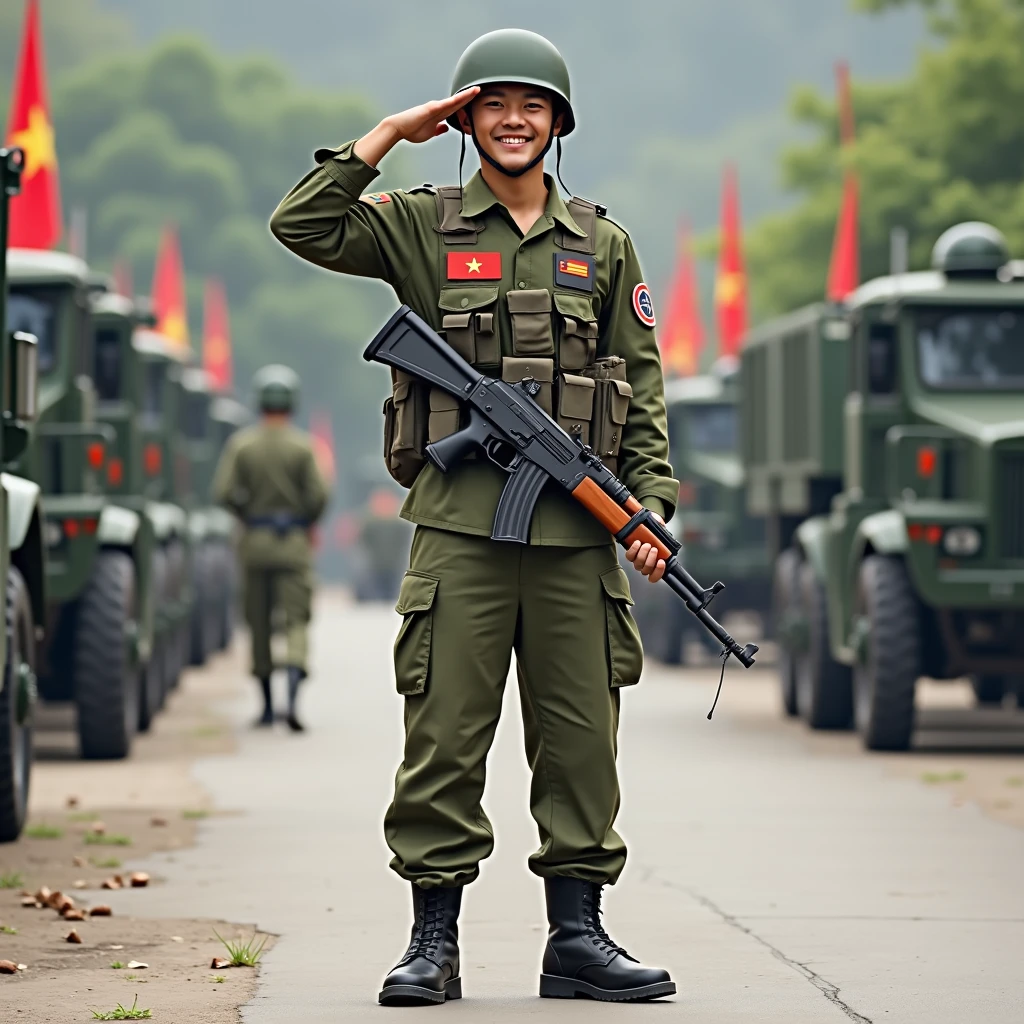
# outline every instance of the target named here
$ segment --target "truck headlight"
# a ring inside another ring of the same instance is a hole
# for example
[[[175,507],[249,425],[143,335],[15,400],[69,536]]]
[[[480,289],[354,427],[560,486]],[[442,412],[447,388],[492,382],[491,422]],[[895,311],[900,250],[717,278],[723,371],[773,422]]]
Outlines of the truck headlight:
[[[972,526],[955,526],[946,530],[943,537],[942,545],[945,552],[951,556],[962,557],[970,557],[976,555],[981,547],[982,540],[980,531]]]
[[[46,546],[50,548],[59,546],[63,539],[64,534],[60,523],[50,519],[45,519],[43,526],[44,539]]]

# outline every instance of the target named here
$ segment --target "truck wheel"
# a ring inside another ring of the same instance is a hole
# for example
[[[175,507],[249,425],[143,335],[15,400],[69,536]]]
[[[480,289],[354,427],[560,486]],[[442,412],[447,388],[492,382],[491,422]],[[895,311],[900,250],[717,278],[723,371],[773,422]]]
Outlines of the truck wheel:
[[[207,645],[209,633],[207,622],[209,613],[211,578],[209,554],[206,548],[202,547],[195,554],[193,565],[193,603],[190,616],[190,640],[189,663],[194,666],[203,666],[210,652]]]
[[[233,564],[233,553],[229,547],[223,546],[219,554],[219,578],[221,582],[220,605],[218,616],[219,629],[217,650],[226,651],[230,645],[232,632],[233,606],[234,599],[232,578]]]
[[[772,631],[776,638],[778,671],[782,703],[785,714],[792,717],[798,714],[796,687],[796,660],[791,638],[785,633],[789,618],[799,609],[797,594],[800,557],[796,550],[789,548],[781,552],[776,559],[773,574],[770,617],[772,622]]]
[[[1002,704],[1007,688],[1004,677],[997,675],[975,675],[970,678],[978,705],[997,706]]]
[[[917,601],[903,561],[899,558],[871,555],[866,558],[860,568],[857,599],[858,614],[865,616],[867,628],[864,654],[859,658],[854,672],[856,725],[866,747],[875,750],[904,750],[909,747],[914,723],[914,703],[916,683],[920,670],[920,615]]]
[[[165,646],[165,662],[166,668],[165,695],[177,686],[182,672],[187,662],[186,638],[182,637],[187,631],[187,620],[176,619],[169,628]],[[169,546],[167,552],[170,569],[169,580],[168,599],[180,611],[183,590],[185,585],[186,557],[183,544],[179,541],[174,541]]]
[[[7,658],[4,667],[4,684],[0,696],[0,842],[14,841],[20,834],[26,817],[32,759],[32,737],[35,677],[35,641],[33,616],[26,583],[18,569],[12,566],[8,570],[6,593]]]
[[[798,714],[812,729],[846,729],[851,726],[853,714],[851,669],[832,658],[829,642],[827,596],[810,562],[801,562],[797,573],[798,597],[807,629],[806,644],[796,657],[796,691]]]
[[[131,559],[121,551],[100,551],[88,584],[78,602],[74,656],[74,675],[79,737],[82,755],[85,759],[119,759],[128,756],[138,721],[138,672],[128,648],[128,632],[136,613],[134,569]]]
[[[164,694],[164,636],[154,629],[148,662],[140,671],[139,732],[147,732],[163,704]],[[157,549],[152,556],[149,578],[151,594],[150,599],[151,607],[159,608],[166,599],[168,566],[165,553]]]

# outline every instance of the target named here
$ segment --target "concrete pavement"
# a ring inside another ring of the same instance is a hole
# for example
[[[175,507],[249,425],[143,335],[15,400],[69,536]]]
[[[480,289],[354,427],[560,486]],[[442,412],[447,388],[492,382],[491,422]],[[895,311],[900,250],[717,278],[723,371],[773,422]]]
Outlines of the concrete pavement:
[[[825,744],[765,711],[774,698],[770,671],[730,669],[715,722],[705,720],[718,672],[679,673],[652,666],[639,686],[624,694],[621,757],[624,803],[619,825],[632,850],[624,877],[606,898],[610,934],[642,959],[671,968],[680,994],[668,1003],[632,1006],[540,1000],[535,995],[544,934],[541,886],[523,867],[536,841],[527,806],[528,782],[514,685],[492,757],[486,807],[496,829],[497,851],[465,898],[462,931],[464,1000],[441,1007],[384,1011],[375,1004],[379,982],[406,945],[410,914],[408,889],[389,870],[380,826],[400,754],[401,701],[394,689],[389,655],[398,618],[379,606],[352,606],[339,594],[326,594],[317,611],[314,678],[304,707],[313,730],[304,737],[250,732],[256,698],[229,709],[243,737],[237,755],[203,760],[195,773],[219,809],[239,812],[203,822],[198,846],[148,865],[171,882],[131,896],[137,913],[250,920],[282,936],[263,967],[257,998],[242,1013],[246,1022],[370,1020],[385,1012],[417,1019],[428,1013],[481,1022],[519,1018],[620,1020],[627,1015],[708,1023],[886,1021],[928,1024],[1017,1024],[1024,1004],[1024,884],[1024,834],[911,779],[894,778],[886,760],[865,756],[851,743]]]

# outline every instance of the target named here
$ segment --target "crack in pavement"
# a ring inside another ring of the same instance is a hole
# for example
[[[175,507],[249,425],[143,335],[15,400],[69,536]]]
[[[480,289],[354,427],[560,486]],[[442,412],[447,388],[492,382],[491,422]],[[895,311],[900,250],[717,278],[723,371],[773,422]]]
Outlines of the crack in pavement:
[[[775,958],[801,975],[823,994],[826,999],[842,1011],[849,1019],[857,1024],[874,1024],[873,1020],[861,1014],[840,998],[840,989],[804,964],[794,960],[734,916],[726,912],[711,900],[692,888],[684,887],[662,879],[657,879],[658,883],[664,886],[684,893],[717,916],[727,924],[751,938],[769,950]],[[644,879],[655,877],[652,870]]]

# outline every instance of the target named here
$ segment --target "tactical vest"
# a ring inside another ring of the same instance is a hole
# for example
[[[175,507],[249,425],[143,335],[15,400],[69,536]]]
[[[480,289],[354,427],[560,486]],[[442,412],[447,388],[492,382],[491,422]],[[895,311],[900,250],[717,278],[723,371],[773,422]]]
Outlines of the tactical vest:
[[[618,356],[597,357],[598,325],[590,295],[556,288],[553,261],[548,261],[551,287],[509,290],[505,297],[513,333],[504,351],[499,334],[499,286],[467,288],[446,278],[447,253],[477,246],[481,223],[462,214],[462,191],[459,186],[420,187],[434,194],[437,208],[436,230],[441,238],[439,301],[443,337],[460,355],[480,371],[513,384],[529,376],[542,386],[535,400],[569,433],[591,447],[614,472],[632,391],[626,379],[626,361]],[[410,487],[426,461],[425,447],[459,430],[465,415],[460,402],[440,389],[431,388],[399,371],[392,371],[393,394],[385,403],[384,459],[390,473],[402,486]],[[586,236],[578,237],[555,224],[554,242],[559,250],[591,256],[595,255],[596,222],[602,207],[575,196],[566,204],[570,214]]]

